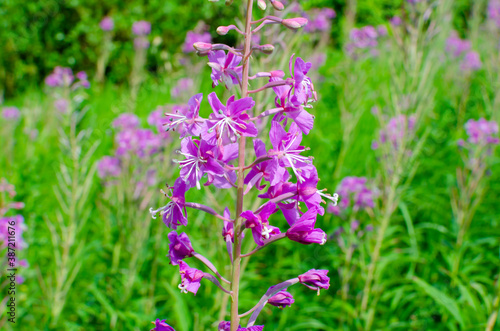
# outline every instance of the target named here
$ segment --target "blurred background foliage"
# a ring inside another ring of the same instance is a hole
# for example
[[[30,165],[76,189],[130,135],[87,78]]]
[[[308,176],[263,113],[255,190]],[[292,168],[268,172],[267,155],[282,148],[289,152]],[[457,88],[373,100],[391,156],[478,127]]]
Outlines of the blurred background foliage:
[[[114,38],[116,42],[110,60],[112,64],[107,75],[108,79],[115,83],[124,83],[131,66],[130,59],[133,52],[131,26],[134,21],[147,17],[152,24],[152,36],[157,38],[153,49],[148,58],[148,70],[154,74],[161,65],[160,53],[165,52],[169,54],[179,51],[185,36],[185,31],[190,30],[202,19],[209,26],[225,23],[218,22],[220,17],[230,18],[238,13],[238,6],[213,6],[206,0],[175,1],[153,0],[111,0],[107,1],[91,0],[46,0],[32,1],[2,0],[0,4],[0,46],[0,84],[7,97],[40,83],[47,74],[57,65],[73,67],[77,64],[80,70],[94,70],[98,56],[96,52],[103,35],[97,23],[106,15],[112,16],[115,22]],[[403,0],[358,0],[356,19],[358,25],[375,25],[384,23],[402,8]],[[336,9],[338,21],[342,23],[346,2],[339,0],[306,0],[300,2],[305,9],[329,7]],[[467,28],[467,18],[470,13],[472,1],[464,0],[456,0],[453,9],[456,13],[454,23],[459,32],[463,33]],[[342,43],[341,24],[335,24],[332,29],[332,46],[338,48]]]

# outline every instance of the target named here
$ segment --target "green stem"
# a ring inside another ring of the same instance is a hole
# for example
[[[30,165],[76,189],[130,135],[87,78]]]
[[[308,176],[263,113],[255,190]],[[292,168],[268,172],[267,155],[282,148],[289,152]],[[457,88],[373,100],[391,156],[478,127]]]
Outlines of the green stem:
[[[236,331],[239,325],[238,308],[238,302],[241,262],[241,244],[242,240],[241,236],[242,232],[241,230],[242,220],[240,216],[243,210],[244,188],[245,145],[245,138],[241,136],[239,140],[238,175],[237,193],[236,214],[236,220],[234,226],[235,234],[234,234],[233,257],[232,275],[231,284],[232,295],[231,310],[231,331]],[[251,28],[253,0],[248,0],[247,5],[245,32],[245,41],[243,57],[242,82],[242,98],[247,97],[248,93],[249,61],[251,46],[251,39],[252,35]]]

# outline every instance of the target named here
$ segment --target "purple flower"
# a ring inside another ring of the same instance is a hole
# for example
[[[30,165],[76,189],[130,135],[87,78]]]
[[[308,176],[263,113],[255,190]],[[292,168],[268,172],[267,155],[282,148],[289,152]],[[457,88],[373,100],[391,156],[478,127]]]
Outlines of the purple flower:
[[[220,147],[227,144],[236,142],[237,138],[241,136],[252,137],[256,137],[258,133],[257,129],[253,123],[249,121],[249,115],[245,111],[252,109],[255,103],[251,97],[246,97],[235,101],[235,95],[231,96],[227,102],[227,106],[223,105],[218,98],[214,91],[208,97],[209,103],[213,111],[207,122],[206,133],[202,133],[203,139],[208,141],[211,144],[216,144]]]
[[[192,292],[195,296],[200,286],[200,282],[204,275],[202,271],[194,268],[190,268],[188,264],[181,260],[179,264],[181,279],[181,284],[178,286],[182,293]]]
[[[231,323],[228,321],[223,321],[219,323],[218,327],[218,331],[230,331]],[[262,331],[264,327],[265,326],[252,326],[248,328],[242,328],[240,325],[237,330],[238,331]]]
[[[136,128],[139,124],[139,118],[134,114],[128,113],[124,113],[120,115],[111,123],[114,128],[125,129],[132,129]]]
[[[15,233],[16,239],[16,249],[22,249],[28,246],[27,245],[23,238],[23,233],[26,228],[24,221],[23,215],[16,215],[9,217],[0,217],[0,245],[3,247],[7,247],[9,242],[9,237],[12,234],[9,234],[13,227]],[[0,215],[3,215],[3,210],[0,210],[1,214]],[[12,240],[11,236],[10,243]],[[9,231],[9,227],[11,228]]]
[[[480,119],[476,121],[472,119],[468,120],[465,126],[466,132],[468,136],[468,142],[475,145],[485,145],[492,144],[494,145],[499,144],[499,138],[494,136],[499,134],[499,128],[498,124],[494,121],[488,121],[484,118],[480,118]]]
[[[303,274],[298,276],[300,283],[301,283],[311,289],[317,290],[319,294],[320,289],[328,289],[330,285],[329,283],[330,279],[327,275],[329,270],[320,270],[312,269],[307,272]]]
[[[233,85],[237,85],[242,79],[242,66],[238,66],[241,61],[241,57],[237,56],[230,52],[226,55],[225,51],[221,50],[211,51],[208,54],[209,63],[208,64],[212,69],[211,77],[213,82],[213,86],[217,86],[219,82],[224,82],[224,83],[228,89]]]
[[[416,119],[415,115],[411,115],[408,117],[405,115],[398,115],[398,116],[391,118],[387,124],[379,133],[379,141],[372,142],[372,148],[377,149],[379,146],[379,144],[389,144],[389,149],[396,151],[402,146],[403,146],[402,142],[409,137],[409,133],[413,133],[415,128]]]
[[[453,31],[452,35],[446,40],[446,52],[450,53],[452,56],[457,57],[461,56],[464,53],[470,50],[471,46],[471,45],[470,41],[461,39],[456,32],[457,31]]]
[[[324,190],[321,191],[317,189],[317,185],[319,180],[316,168],[312,165],[309,165],[303,168],[304,176],[303,175],[304,180],[297,183],[297,190],[298,200],[304,202],[308,208],[316,207],[320,215],[324,215],[324,208],[319,203],[327,203],[322,199],[325,198],[331,201],[336,205],[337,204],[338,196],[337,194],[331,195],[323,193]]]
[[[366,186],[367,180],[365,177],[358,177],[350,176],[344,178],[339,185],[336,190],[336,191],[341,197],[339,205],[339,210],[344,210],[348,208],[351,204],[351,197],[354,201],[354,209],[357,210],[369,207],[370,208],[374,208],[374,200],[375,194]],[[336,210],[328,210],[336,215]]]
[[[69,105],[69,101],[68,100],[64,98],[61,98],[54,101],[54,106],[60,113],[65,114],[67,113]]]
[[[156,219],[156,215],[159,211],[166,226],[175,230],[180,225],[187,226],[187,213],[185,209],[185,194],[189,188],[184,181],[179,177],[175,182],[173,187],[165,194],[171,201],[166,205],[155,210],[152,208],[149,209],[153,219]]]
[[[273,164],[277,164],[270,161],[265,161],[255,164],[257,165],[253,166],[246,176],[244,182],[247,186],[246,191],[247,193],[251,188],[255,186],[258,190],[262,190],[266,185],[261,183],[263,179],[270,181],[270,173],[268,169]],[[258,139],[253,139],[254,150],[257,158],[265,157],[267,154],[265,143]]]
[[[118,146],[116,150],[116,155],[119,156],[125,155],[130,152],[134,152],[139,158],[143,158],[147,156],[150,156],[156,153],[161,149],[162,141],[160,137],[154,134],[151,130],[145,129],[130,129],[121,131],[115,136],[115,140]]]
[[[292,103],[297,104],[307,104],[308,100],[314,97],[315,99],[315,94],[314,87],[310,78],[306,75],[312,66],[311,62],[305,62],[301,57],[296,57],[294,65],[292,69],[293,58],[293,54],[289,62],[289,67],[290,73],[294,79],[294,94],[292,99]]]
[[[287,237],[291,240],[304,244],[308,244],[317,243],[323,245],[326,241],[326,234],[323,230],[314,228],[316,221],[317,216],[319,212],[316,207],[311,208],[298,219],[290,228],[286,233]]]
[[[210,33],[207,32],[203,33],[197,33],[193,31],[188,31],[186,37],[183,47],[182,52],[187,53],[194,52],[195,50],[193,46],[193,44],[197,42],[209,43],[213,42]]]
[[[170,242],[169,249],[169,254],[170,260],[172,265],[178,265],[180,261],[187,257],[191,257],[195,252],[188,237],[186,233],[181,233],[179,236],[174,230],[168,234],[168,238]]]
[[[108,16],[107,16],[103,18],[99,24],[100,28],[104,31],[110,31],[114,29],[114,22],[112,18]]]
[[[150,43],[148,40],[145,36],[139,36],[135,38],[134,39],[134,48],[137,50],[141,49],[145,49],[149,48],[150,44]]]
[[[143,21],[138,21],[133,23],[132,28],[132,33],[137,36],[145,36],[150,34],[151,32],[151,23],[147,21],[141,20]]]
[[[176,330],[165,322],[167,320],[162,320],[158,319],[154,322],[151,323],[155,324],[155,328],[154,328],[149,331],[174,331]]]
[[[119,158],[108,156],[104,156],[98,163],[97,167],[98,172],[98,176],[101,178],[112,177],[118,177],[121,173],[121,162]]]
[[[278,307],[282,309],[291,306],[294,302],[293,296],[288,292],[285,290],[283,290],[277,293],[268,300],[268,303],[274,306]]]
[[[302,133],[296,124],[292,123],[287,133],[282,125],[276,121],[272,121],[270,133],[269,134],[273,149],[269,151],[268,155],[273,157],[278,164],[271,169],[271,177],[275,177],[282,172],[282,168],[287,167],[291,167],[300,182],[304,180],[302,176],[303,168],[312,163],[311,158],[300,155],[306,148],[300,145],[302,138]]]
[[[13,107],[4,107],[2,110],[2,117],[7,120],[16,120],[20,117],[20,113],[19,108],[11,106]]]
[[[395,16],[390,19],[390,24],[394,27],[400,26],[402,24],[402,20],[399,16]]]
[[[233,242],[234,244],[234,226],[233,222],[224,221],[224,223],[222,231],[222,236],[226,242]],[[226,207],[223,214],[224,218],[229,219],[230,219],[230,212],[228,208]]]
[[[64,86],[68,87],[72,84],[74,80],[74,76],[71,69],[69,68],[57,66],[50,75],[46,77],[45,81],[46,85],[50,86],[51,87],[60,87]]]
[[[187,106],[182,105],[173,107],[173,113],[167,113],[166,116],[168,121],[163,125],[167,128],[167,131],[171,129],[179,132],[181,138],[183,138],[187,135],[191,135],[196,136],[200,135],[202,131],[202,127],[205,120],[199,117],[199,110],[201,102],[203,98],[203,94],[201,93],[190,98]]]
[[[478,53],[474,51],[468,51],[465,55],[462,61],[461,66],[461,70],[466,71],[474,71],[478,70],[482,67],[482,63],[481,61]]]
[[[500,27],[500,1],[498,0],[490,0],[488,4],[487,12],[488,14],[488,18],[492,21],[498,26],[496,27]]]
[[[241,213],[241,217],[246,220],[245,223],[245,227],[251,229],[254,240],[257,245],[262,246],[264,245],[263,238],[268,239],[273,235],[280,233],[278,228],[269,225],[268,218],[277,211],[276,204],[272,202],[267,202],[264,206],[256,215],[254,212],[249,210]]]
[[[215,147],[204,140],[194,140],[190,137],[187,137],[182,140],[180,154],[186,157],[186,159],[181,161],[177,161],[181,169],[180,174],[181,178],[191,187],[195,186],[199,189],[201,188],[200,181],[204,174],[208,174],[214,176],[224,176],[225,172],[224,168],[215,157]]]
[[[171,96],[175,98],[179,97],[184,93],[182,92],[190,91],[193,87],[194,83],[192,79],[190,78],[183,78],[178,81],[176,86],[172,88],[171,92]]]

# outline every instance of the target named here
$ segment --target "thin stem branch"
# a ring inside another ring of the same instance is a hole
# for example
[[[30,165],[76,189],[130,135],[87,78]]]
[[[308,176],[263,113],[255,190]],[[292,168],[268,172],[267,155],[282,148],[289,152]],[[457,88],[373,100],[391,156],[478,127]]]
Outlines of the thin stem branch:
[[[216,275],[224,282],[228,284],[231,284],[231,282],[226,279],[222,276],[220,274],[214,265],[206,258],[200,254],[196,253],[194,253],[193,256],[203,263],[206,266]]]

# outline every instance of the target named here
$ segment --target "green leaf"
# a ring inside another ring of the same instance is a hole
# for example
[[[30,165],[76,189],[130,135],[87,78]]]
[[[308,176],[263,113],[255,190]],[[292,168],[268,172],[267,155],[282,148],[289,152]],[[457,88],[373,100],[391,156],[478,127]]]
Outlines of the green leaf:
[[[413,279],[416,284],[430,296],[440,305],[450,313],[456,320],[460,325],[463,330],[464,327],[464,322],[461,313],[457,304],[455,300],[454,300],[438,289],[430,285],[423,280],[415,276]]]

